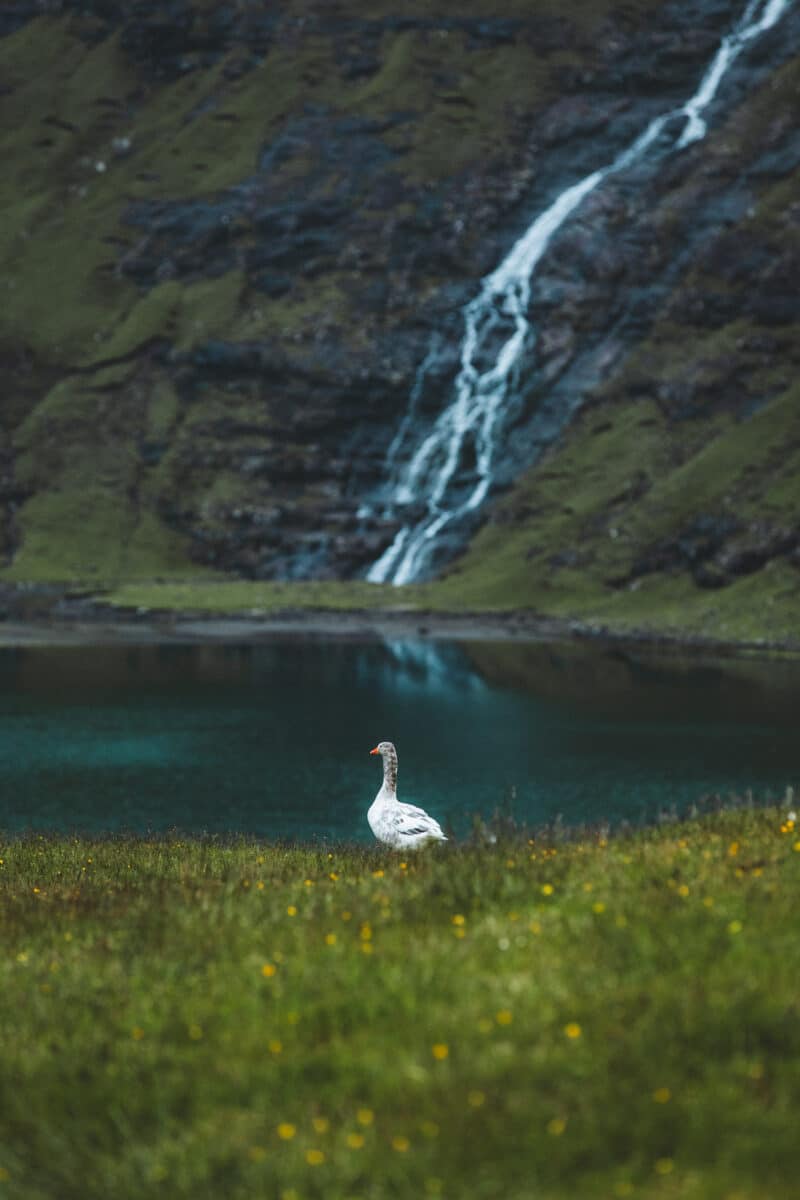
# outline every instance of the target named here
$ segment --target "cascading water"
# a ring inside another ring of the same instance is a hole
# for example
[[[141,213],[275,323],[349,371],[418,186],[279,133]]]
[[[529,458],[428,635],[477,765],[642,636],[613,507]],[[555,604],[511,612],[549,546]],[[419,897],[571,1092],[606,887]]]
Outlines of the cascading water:
[[[524,352],[530,347],[532,331],[526,315],[529,306],[532,275],[554,235],[583,201],[603,180],[637,163],[657,141],[661,154],[679,150],[705,137],[707,125],[702,115],[715,96],[723,78],[746,44],[778,22],[793,0],[750,0],[738,22],[724,38],[691,99],[655,118],[638,138],[613,160],[563,191],[535,220],[496,269],[483,280],[479,294],[465,306],[459,370],[451,403],[441,412],[427,436],[402,457],[413,427],[421,386],[436,351],[433,346],[418,373],[407,413],[390,447],[387,464],[391,493],[385,515],[389,519],[423,503],[424,515],[405,524],[366,575],[371,582],[409,583],[425,572],[436,538],[445,526],[469,516],[482,504],[495,481],[502,420],[507,400],[514,395]],[[469,454],[475,459],[466,490],[464,484],[463,462]],[[668,146],[662,144],[668,128],[681,125]]]

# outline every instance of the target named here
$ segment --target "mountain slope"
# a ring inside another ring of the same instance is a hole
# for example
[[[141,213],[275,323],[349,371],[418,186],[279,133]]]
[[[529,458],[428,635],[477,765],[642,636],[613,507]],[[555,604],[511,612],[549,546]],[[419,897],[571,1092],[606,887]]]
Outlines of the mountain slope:
[[[0,553],[7,580],[88,580],[229,573],[247,578],[345,577],[361,573],[393,536],[392,524],[358,517],[363,499],[380,487],[386,453],[433,335],[441,336],[441,352],[421,400],[423,415],[441,405],[456,367],[461,307],[533,217],[562,188],[620,149],[653,115],[689,95],[735,13],[727,4],[536,5],[467,0],[456,18],[425,3],[359,5],[295,0],[268,9],[177,0],[162,7],[71,0],[45,6],[18,0],[0,18],[3,101],[0,254],[8,302],[0,311]],[[632,189],[611,185],[589,199],[556,241],[532,296],[537,342],[522,419],[507,447],[513,485],[440,584],[439,603],[530,606],[560,612],[658,615],[671,604],[723,611],[744,581],[755,596],[794,597],[800,508],[796,463],[798,436],[797,351],[799,23],[797,7],[741,61],[712,116],[711,134]],[[586,408],[536,467],[526,472],[526,418],[579,388]]]
[[[683,165],[643,217],[647,229],[632,227],[619,240],[621,256],[635,243],[653,246],[642,271],[658,254],[660,225],[684,219],[700,228],[692,258],[662,300],[650,329],[597,387],[587,407],[555,448],[496,506],[491,519],[447,578],[450,589],[490,600],[626,621],[690,623],[697,628],[745,636],[769,635],[774,625],[797,630],[800,607],[800,314],[794,284],[800,265],[800,62],[795,58],[767,80],[709,139],[693,164]],[[709,226],[708,209],[725,214]]]

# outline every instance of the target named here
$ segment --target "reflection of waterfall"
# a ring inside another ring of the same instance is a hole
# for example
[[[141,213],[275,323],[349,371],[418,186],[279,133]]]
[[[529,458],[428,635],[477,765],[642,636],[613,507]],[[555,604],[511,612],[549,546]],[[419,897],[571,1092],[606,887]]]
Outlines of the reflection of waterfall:
[[[431,363],[430,353],[421,368],[406,416],[392,444],[387,468],[392,477],[387,518],[406,515],[406,521],[382,556],[369,569],[368,580],[404,584],[420,577],[428,567],[435,540],[445,526],[469,516],[483,503],[495,480],[507,401],[517,393],[523,356],[531,341],[531,327],[527,319],[532,274],[553,236],[591,191],[609,176],[628,169],[655,147],[659,155],[679,150],[704,137],[707,125],[702,115],[715,96],[725,74],[749,41],[775,24],[791,4],[791,0],[751,0],[736,26],[726,35],[694,94],[681,106],[657,116],[637,139],[611,162],[566,189],[532,224],[493,273],[484,279],[479,294],[465,306],[459,371],[452,400],[417,447],[401,462],[400,453],[414,420],[421,383]],[[414,507],[425,507],[418,520]]]
[[[441,692],[449,690],[462,695],[468,691],[485,691],[485,683],[473,669],[469,660],[459,646],[435,642],[415,641],[385,638],[384,646],[391,659],[391,668],[394,678],[392,689],[412,690],[416,688]]]

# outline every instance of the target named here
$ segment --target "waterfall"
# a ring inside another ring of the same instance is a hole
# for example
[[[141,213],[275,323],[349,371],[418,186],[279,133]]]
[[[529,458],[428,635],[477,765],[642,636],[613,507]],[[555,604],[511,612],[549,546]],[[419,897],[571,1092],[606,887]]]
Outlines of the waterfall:
[[[412,430],[423,380],[431,365],[432,349],[419,370],[406,415],[391,445],[387,463],[391,494],[384,516],[392,517],[413,505],[424,504],[424,515],[403,525],[390,545],[368,571],[367,579],[373,582],[409,583],[424,571],[437,536],[445,526],[474,512],[483,502],[495,480],[502,418],[508,397],[514,396],[524,352],[531,347],[533,331],[526,317],[533,273],[554,235],[587,196],[607,178],[634,165],[658,141],[661,154],[680,150],[704,137],[708,127],[702,114],[713,100],[727,71],[748,43],[777,22],[790,5],[792,0],[750,0],[738,22],[725,36],[693,95],[682,105],[657,116],[635,140],[613,160],[563,191],[535,220],[496,269],[483,279],[479,293],[463,309],[464,331],[460,351],[460,368],[453,387],[453,396],[420,444],[402,461],[400,452]],[[475,461],[467,488],[457,472],[468,454]]]

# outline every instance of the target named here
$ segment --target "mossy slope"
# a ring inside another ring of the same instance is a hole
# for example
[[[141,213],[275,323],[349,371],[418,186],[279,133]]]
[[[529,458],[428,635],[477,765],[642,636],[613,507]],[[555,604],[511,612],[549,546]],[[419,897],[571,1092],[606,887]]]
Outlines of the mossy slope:
[[[299,561],[328,577],[355,571],[381,548],[356,532],[359,492],[373,487],[432,328],[447,329],[460,304],[525,220],[524,202],[558,177],[560,113],[586,120],[586,100],[625,113],[625,81],[648,69],[692,80],[719,35],[715,16],[688,43],[670,15],[654,4],[559,7],[470,2],[453,18],[410,3],[401,20],[387,2],[363,12],[343,3],[318,10],[299,0],[263,15],[186,3],[180,21],[135,4],[128,14],[100,4],[65,4],[59,15],[33,16],[0,42],[4,98],[1,254],[9,303],[0,310],[1,430],[6,446],[0,468],[3,576],[17,581],[110,581],[198,575],[292,576]],[[795,211],[799,182],[791,151],[798,99],[798,66],[793,59],[739,100],[728,119],[653,192],[646,225],[616,210],[616,229],[631,224],[678,262],[687,213],[703,211],[708,234],[671,283],[649,327],[626,333],[573,429],[498,505],[463,557],[425,597],[433,607],[528,608],[621,624],[687,627],[728,636],[797,635],[798,323],[791,307],[800,249]],[[579,121],[574,137],[564,132],[563,171],[573,170],[591,141]]]

